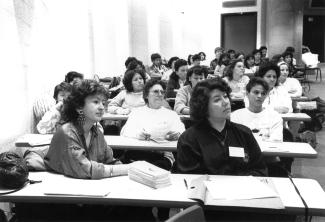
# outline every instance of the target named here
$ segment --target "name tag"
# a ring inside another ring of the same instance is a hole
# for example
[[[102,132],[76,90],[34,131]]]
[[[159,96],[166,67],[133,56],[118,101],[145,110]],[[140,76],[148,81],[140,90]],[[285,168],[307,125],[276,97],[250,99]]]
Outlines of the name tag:
[[[232,157],[238,157],[243,158],[245,157],[244,148],[240,147],[229,147],[229,156]]]

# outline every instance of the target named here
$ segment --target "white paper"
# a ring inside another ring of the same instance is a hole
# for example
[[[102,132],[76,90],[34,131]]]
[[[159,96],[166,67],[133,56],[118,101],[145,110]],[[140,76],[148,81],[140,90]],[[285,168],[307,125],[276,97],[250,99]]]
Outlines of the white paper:
[[[44,182],[44,189],[43,191],[45,195],[71,196],[81,196],[98,197],[102,197],[106,196],[110,193],[110,189],[103,183],[99,180],[86,180],[76,179],[72,179],[64,183],[56,182],[51,180]]]
[[[232,157],[239,157],[243,158],[245,157],[244,148],[240,147],[231,147],[230,145],[229,150],[229,156]]]
[[[205,181],[205,184],[213,199],[237,200],[241,200],[254,199],[263,198],[278,197],[279,195],[266,184],[251,176],[245,177],[222,177],[222,178],[209,181]]]

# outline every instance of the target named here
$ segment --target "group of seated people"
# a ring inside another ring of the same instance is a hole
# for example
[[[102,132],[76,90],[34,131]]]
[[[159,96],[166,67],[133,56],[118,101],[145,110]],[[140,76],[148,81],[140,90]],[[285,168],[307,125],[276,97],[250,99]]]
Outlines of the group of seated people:
[[[167,170],[178,173],[205,174],[269,176],[267,164],[278,164],[280,168],[290,172],[281,162],[280,158],[263,158],[256,138],[269,141],[283,141],[283,123],[280,113],[292,112],[292,105],[291,96],[301,96],[301,85],[292,78],[288,78],[289,66],[285,61],[278,64],[267,61],[261,62],[258,70],[253,76],[245,75],[244,60],[234,58],[227,68],[223,77],[209,73],[209,68],[199,65],[195,65],[190,68],[186,60],[177,58],[172,61],[172,71],[168,77],[167,86],[165,80],[161,80],[163,67],[156,64],[155,60],[161,60],[160,56],[154,55],[154,65],[150,69],[158,75],[148,74],[140,61],[135,58],[129,60],[123,79],[124,88],[115,97],[111,99],[105,111],[105,105],[108,99],[107,89],[100,83],[94,80],[84,80],[82,75],[78,74],[68,81],[63,82],[55,87],[54,96],[56,103],[43,117],[36,127],[41,134],[54,133],[50,146],[46,152],[28,151],[26,157],[30,169],[38,170],[42,169],[51,171],[75,178],[90,179],[97,179],[122,175],[127,175],[129,169],[135,161],[147,161]],[[106,143],[100,123],[102,117],[106,111],[112,114],[128,115],[128,119],[120,132],[121,136],[131,137],[143,140],[162,140],[177,141],[177,154],[165,151],[125,151],[120,159],[115,158],[112,150]],[[245,108],[239,109],[231,114],[231,99],[237,97],[244,98]],[[193,125],[185,127],[178,114],[190,115]],[[241,149],[245,152],[243,157],[233,157],[229,150],[234,148]],[[166,97],[175,97],[174,110],[167,104]],[[265,55],[262,48],[259,53]]]

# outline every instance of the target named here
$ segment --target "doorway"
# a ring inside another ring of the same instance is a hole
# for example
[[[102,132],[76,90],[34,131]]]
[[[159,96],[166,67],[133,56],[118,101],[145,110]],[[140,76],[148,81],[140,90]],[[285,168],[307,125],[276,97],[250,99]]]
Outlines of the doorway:
[[[317,54],[318,54],[318,58],[320,62],[325,62],[324,58],[325,44],[325,16],[304,15],[303,28],[303,45],[308,46],[312,53]]]
[[[250,54],[256,47],[257,29],[257,15],[256,11],[251,13],[224,14],[221,15],[221,45],[226,49],[233,49],[236,51],[241,51],[246,54]]]

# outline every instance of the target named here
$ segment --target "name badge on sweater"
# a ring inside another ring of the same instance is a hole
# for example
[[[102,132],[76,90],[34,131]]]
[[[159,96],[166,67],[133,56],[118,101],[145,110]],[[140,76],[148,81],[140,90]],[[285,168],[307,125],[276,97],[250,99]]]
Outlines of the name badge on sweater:
[[[231,147],[230,145],[229,150],[229,156],[232,157],[239,157],[244,158],[245,156],[244,148],[240,147]]]

